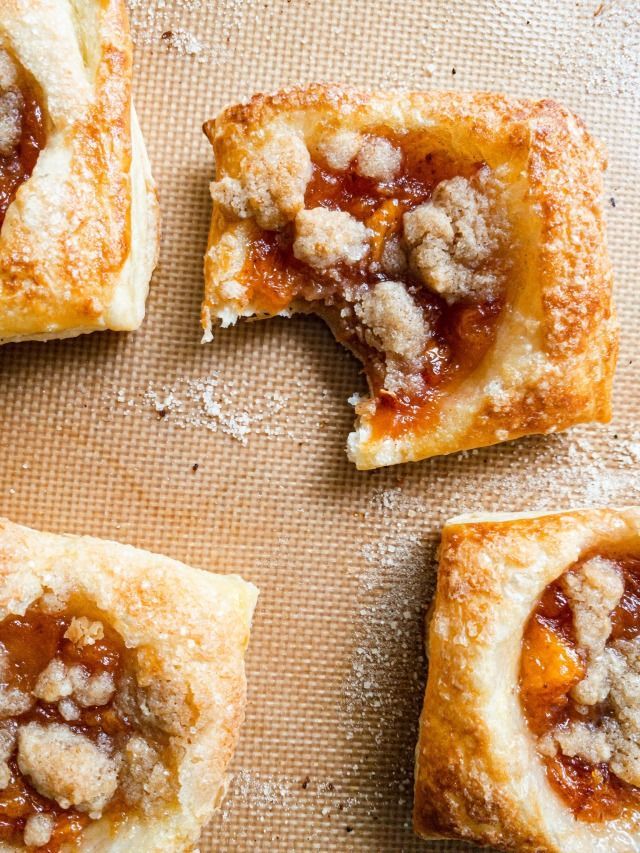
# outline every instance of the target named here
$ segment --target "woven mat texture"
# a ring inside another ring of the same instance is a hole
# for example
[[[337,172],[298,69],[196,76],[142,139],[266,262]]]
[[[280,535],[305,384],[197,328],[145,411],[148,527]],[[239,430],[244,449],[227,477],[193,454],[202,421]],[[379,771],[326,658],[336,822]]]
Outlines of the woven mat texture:
[[[142,330],[132,335],[98,334],[63,342],[6,346],[1,350],[0,514],[35,527],[113,538],[167,554],[197,566],[244,575],[262,588],[248,659],[249,703],[227,801],[203,835],[201,851],[453,851],[471,849],[455,843],[422,843],[411,831],[412,761],[425,669],[421,638],[422,619],[434,586],[434,554],[441,522],[462,510],[521,510],[640,501],[640,390],[638,385],[640,200],[640,10],[634,0],[261,0],[130,0],[135,53],[135,98],[160,191],[163,214],[162,250]],[[494,448],[363,474],[348,463],[343,447],[353,419],[346,398],[365,387],[358,366],[315,317],[248,324],[217,334],[213,344],[201,347],[198,317],[210,204],[211,154],[200,125],[226,105],[258,91],[318,80],[381,87],[492,89],[518,96],[552,96],[580,113],[611,153],[605,201],[622,334],[613,423],[607,427],[582,427],[565,435],[520,440]]]

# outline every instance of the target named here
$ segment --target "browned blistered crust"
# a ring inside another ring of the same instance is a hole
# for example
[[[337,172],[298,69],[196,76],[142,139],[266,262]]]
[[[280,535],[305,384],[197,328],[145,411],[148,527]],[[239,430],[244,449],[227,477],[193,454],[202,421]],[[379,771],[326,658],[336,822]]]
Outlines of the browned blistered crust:
[[[4,0],[0,22],[0,42],[28,72],[39,91],[47,127],[47,142],[31,177],[19,189],[0,232],[0,342],[37,338],[63,337],[100,329],[134,329],[140,324],[144,311],[144,301],[158,249],[158,214],[155,188],[131,100],[132,51],[125,0],[83,0],[72,4],[56,0]]]
[[[398,133],[420,130],[461,157],[484,162],[504,176],[513,230],[516,272],[494,346],[473,374],[449,390],[434,422],[396,438],[372,435],[365,415],[361,416],[349,440],[349,454],[360,468],[370,468],[483,446],[529,434],[555,432],[581,422],[610,420],[611,390],[617,352],[617,324],[612,303],[612,273],[605,243],[605,229],[599,200],[606,161],[603,149],[591,138],[581,120],[555,102],[508,99],[500,94],[443,92],[399,94],[357,92],[335,86],[317,85],[270,95],[256,95],[249,103],[231,107],[204,127],[214,149],[217,179],[239,176],[267,134],[275,127],[299,132],[311,149],[326,132],[340,128],[361,131],[382,126]],[[221,285],[236,275],[248,251],[253,227],[227,219],[218,204],[214,205],[205,269],[204,330],[220,317],[224,325],[254,313],[250,304],[240,309],[223,295]]]
[[[46,592],[97,609],[123,639],[135,662],[135,684],[127,701],[135,704],[141,694],[157,729],[168,739],[173,800],[143,803],[143,812],[136,811],[112,824],[107,814],[93,823],[82,834],[82,848],[118,851],[143,850],[153,853],[190,850],[224,792],[226,768],[232,756],[244,716],[246,686],[243,661],[258,590],[235,575],[220,575],[194,569],[163,556],[116,543],[92,538],[43,533],[0,519],[0,621],[10,614],[22,614]]]
[[[429,672],[416,755],[414,826],[422,836],[462,838],[506,850],[546,851],[550,853],[636,851],[640,843],[640,820],[634,815],[596,825],[575,820],[570,808],[552,790],[521,711],[517,690],[522,638],[525,625],[544,588],[586,554],[598,549],[640,550],[640,507],[624,509],[579,510],[545,515],[532,514],[469,516],[451,520],[443,529],[436,599],[428,630]]]

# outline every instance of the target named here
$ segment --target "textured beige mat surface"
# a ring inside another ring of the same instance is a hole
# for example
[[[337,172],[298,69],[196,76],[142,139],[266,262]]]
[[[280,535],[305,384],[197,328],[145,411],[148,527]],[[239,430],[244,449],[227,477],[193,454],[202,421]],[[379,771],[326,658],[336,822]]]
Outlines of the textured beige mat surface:
[[[442,520],[464,509],[520,510],[576,504],[628,503],[640,500],[640,397],[637,358],[640,335],[640,157],[640,11],[635,0],[405,0],[261,0],[130,0],[136,52],[136,100],[160,189],[164,218],[162,251],[143,329],[134,335],[99,334],[62,343],[12,345],[1,350],[0,513],[32,526],[99,535],[161,551],[195,565],[243,574],[262,588],[248,661],[249,706],[228,799],[202,839],[202,851],[459,850],[460,844],[421,844],[410,827],[412,756],[425,667],[420,628],[434,582],[434,550]],[[202,348],[198,324],[202,259],[210,211],[207,187],[213,164],[200,125],[224,106],[257,91],[312,80],[336,80],[364,86],[486,88],[517,95],[553,96],[579,112],[610,150],[606,203],[623,335],[612,424],[371,473],[359,473],[345,460],[344,443],[353,419],[346,397],[365,386],[355,361],[337,346],[321,322],[310,317],[247,325],[218,334],[213,344]]]

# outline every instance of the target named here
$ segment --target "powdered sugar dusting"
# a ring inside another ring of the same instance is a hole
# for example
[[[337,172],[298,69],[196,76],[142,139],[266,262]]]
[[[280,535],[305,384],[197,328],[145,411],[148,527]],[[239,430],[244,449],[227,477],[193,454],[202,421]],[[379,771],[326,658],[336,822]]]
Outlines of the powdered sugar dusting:
[[[584,81],[586,92],[593,95],[627,95],[636,100],[640,97],[640,17],[636,0],[603,0],[603,2],[583,2],[577,5],[575,28],[576,43],[580,42],[580,49],[564,51],[559,57],[559,66],[574,78]]]
[[[355,631],[350,671],[344,683],[343,706],[343,724],[347,741],[364,741],[369,745],[366,754],[386,753],[385,772],[371,771],[372,793],[369,798],[369,810],[375,810],[375,801],[392,798],[409,815],[412,785],[413,752],[424,685],[425,662],[422,637],[425,607],[431,595],[434,555],[420,531],[420,519],[425,517],[425,507],[420,499],[404,494],[400,487],[374,491],[361,515],[373,537],[361,547],[365,569],[358,576],[358,621]],[[366,768],[358,767],[358,773],[366,772]]]
[[[640,433],[622,428],[581,426],[563,434],[528,440],[507,446],[534,448],[530,459],[516,456],[508,467],[490,468],[459,479],[448,503],[453,512],[485,510],[512,511],[523,509],[550,509],[566,507],[574,504],[600,506],[615,504],[629,504],[640,500],[640,479],[637,472],[640,461]],[[480,451],[466,451],[460,458],[474,458]]]

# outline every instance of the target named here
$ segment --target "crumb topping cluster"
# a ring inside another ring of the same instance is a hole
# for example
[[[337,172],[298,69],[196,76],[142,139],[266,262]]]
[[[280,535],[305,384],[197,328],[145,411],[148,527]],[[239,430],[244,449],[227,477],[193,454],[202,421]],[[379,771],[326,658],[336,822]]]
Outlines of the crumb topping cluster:
[[[420,415],[445,382],[466,374],[477,365],[491,342],[505,295],[508,270],[504,255],[510,233],[501,186],[494,173],[483,163],[456,162],[444,151],[426,151],[412,135],[392,135],[384,129],[361,132],[345,129],[325,133],[309,148],[301,133],[277,126],[269,129],[258,151],[242,162],[238,177],[223,176],[210,187],[219,210],[230,220],[252,220],[257,227],[247,263],[235,279],[223,282],[226,298],[237,301],[240,311],[250,304],[257,313],[271,314],[292,310],[317,310],[329,323],[338,337],[365,362],[373,399],[360,406],[360,414],[391,410],[384,427],[400,433]]]
[[[129,809],[147,809],[152,802],[169,794],[169,779],[162,733],[145,724],[145,710],[136,689],[123,640],[102,617],[81,614],[53,594],[47,594],[23,616],[9,616],[0,625],[0,842],[21,843],[53,852],[74,841],[90,823],[108,814],[115,817]]]
[[[640,616],[639,605],[640,561],[632,557],[618,558],[596,555],[585,560],[549,587],[531,618],[525,633],[521,674],[521,687],[525,713],[538,741],[538,749],[545,758],[553,781],[562,794],[572,802],[579,816],[593,821],[615,816],[627,805],[640,803]]]
[[[0,229],[3,223],[7,209],[13,200],[20,185],[29,178],[34,168],[39,153],[46,143],[46,138],[43,113],[33,86],[29,85],[20,69],[10,54],[0,46]]]

